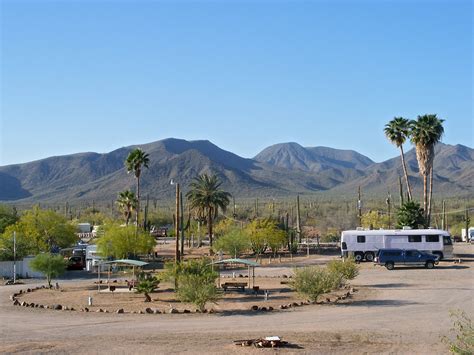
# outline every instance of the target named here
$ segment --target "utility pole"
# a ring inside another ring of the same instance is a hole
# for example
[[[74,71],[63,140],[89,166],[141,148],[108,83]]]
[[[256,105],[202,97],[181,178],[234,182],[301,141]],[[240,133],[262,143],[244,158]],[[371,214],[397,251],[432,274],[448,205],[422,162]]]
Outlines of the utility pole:
[[[234,196],[232,197],[233,201],[233,217],[235,220],[236,216],[236,207],[235,198]]]
[[[358,204],[357,202],[358,213],[359,223],[359,227],[362,227],[362,216],[361,212],[362,208],[361,193],[361,189],[359,184],[358,191]]]
[[[175,227],[175,235],[176,239],[175,250],[175,264],[178,264],[180,261],[180,251],[179,247],[180,235],[180,204],[180,188],[179,183],[176,183],[176,198]]]
[[[183,196],[181,191],[180,194],[180,211],[181,215],[180,226],[181,233],[180,240],[180,260],[183,260],[184,254],[184,219],[183,200]]]
[[[388,194],[386,201],[388,208],[388,229],[391,229],[391,195],[389,191]]]
[[[441,229],[444,230],[445,230],[446,224],[446,215],[445,204],[445,200],[443,200],[442,203],[442,218]]]
[[[465,214],[465,224],[466,242],[469,243],[470,243],[469,229],[470,220],[469,215],[469,210],[467,206],[466,205]]]
[[[13,234],[13,263],[13,282],[15,285],[16,281],[16,231],[14,231]]]

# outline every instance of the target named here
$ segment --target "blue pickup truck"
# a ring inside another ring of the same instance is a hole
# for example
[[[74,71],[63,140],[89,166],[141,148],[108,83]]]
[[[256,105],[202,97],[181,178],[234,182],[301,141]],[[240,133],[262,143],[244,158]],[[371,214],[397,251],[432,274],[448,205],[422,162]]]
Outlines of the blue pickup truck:
[[[396,265],[419,266],[423,266],[429,269],[431,269],[439,263],[439,256],[420,251],[412,249],[408,250],[400,249],[380,249],[375,257],[374,262],[376,265],[385,266],[389,270],[393,270]]]

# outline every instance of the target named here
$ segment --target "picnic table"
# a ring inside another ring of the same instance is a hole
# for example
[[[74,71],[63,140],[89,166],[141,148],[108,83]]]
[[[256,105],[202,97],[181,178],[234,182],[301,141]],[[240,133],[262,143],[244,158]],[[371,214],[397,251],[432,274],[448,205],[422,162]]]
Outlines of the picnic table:
[[[233,288],[240,289],[243,291],[245,291],[245,287],[247,286],[247,282],[226,282],[222,284],[221,283],[221,287],[225,290],[223,291],[227,291],[228,288]]]

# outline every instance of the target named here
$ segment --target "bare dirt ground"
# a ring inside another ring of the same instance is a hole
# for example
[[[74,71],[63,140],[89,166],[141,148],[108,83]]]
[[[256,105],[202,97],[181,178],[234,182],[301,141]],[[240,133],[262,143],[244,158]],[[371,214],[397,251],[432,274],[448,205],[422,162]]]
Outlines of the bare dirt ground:
[[[213,354],[230,353],[267,353],[330,354],[334,353],[355,354],[364,353],[447,354],[447,346],[441,342],[440,337],[449,333],[452,323],[448,312],[452,309],[463,309],[472,318],[474,313],[473,295],[474,287],[474,245],[456,244],[455,250],[464,260],[462,264],[443,262],[433,270],[418,268],[401,268],[391,271],[368,264],[362,264],[360,275],[351,283],[361,290],[361,297],[355,296],[348,304],[312,305],[279,312],[235,314],[170,314],[152,315],[68,312],[14,307],[7,296],[24,286],[0,286],[0,352],[43,353],[209,353]],[[233,346],[232,340],[261,337],[275,334],[295,345],[291,348],[275,350]],[[288,274],[291,268],[285,265],[274,265],[256,270],[267,275]],[[321,263],[320,258],[309,258],[305,263]]]

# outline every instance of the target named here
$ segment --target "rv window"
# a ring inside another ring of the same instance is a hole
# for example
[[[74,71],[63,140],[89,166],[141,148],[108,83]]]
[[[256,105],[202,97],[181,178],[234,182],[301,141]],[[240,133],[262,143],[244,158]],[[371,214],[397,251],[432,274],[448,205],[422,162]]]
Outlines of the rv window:
[[[426,235],[425,238],[426,238],[426,242],[439,242],[439,235]]]
[[[408,235],[408,240],[410,243],[417,242],[421,242],[421,235],[410,235],[409,237]]]
[[[357,242],[360,243],[365,243],[365,238],[367,237],[363,236],[357,236]]]
[[[450,237],[448,236],[444,236],[443,239],[444,245],[452,245],[452,241]]]

